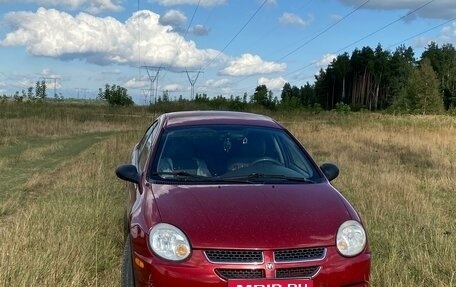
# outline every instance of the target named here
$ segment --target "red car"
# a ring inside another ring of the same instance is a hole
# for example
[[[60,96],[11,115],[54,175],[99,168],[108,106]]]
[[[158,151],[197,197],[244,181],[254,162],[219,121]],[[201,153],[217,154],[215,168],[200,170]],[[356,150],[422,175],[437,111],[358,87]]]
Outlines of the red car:
[[[269,117],[248,113],[213,111],[194,111],[163,114],[154,121],[133,151],[131,164],[119,166],[115,171],[118,177],[129,182],[129,198],[126,216],[126,240],[122,271],[122,286],[187,287],[353,287],[368,286],[371,256],[368,246],[365,230],[357,213],[350,204],[329,182],[338,176],[339,170],[334,164],[317,165],[298,141],[280,124]]]

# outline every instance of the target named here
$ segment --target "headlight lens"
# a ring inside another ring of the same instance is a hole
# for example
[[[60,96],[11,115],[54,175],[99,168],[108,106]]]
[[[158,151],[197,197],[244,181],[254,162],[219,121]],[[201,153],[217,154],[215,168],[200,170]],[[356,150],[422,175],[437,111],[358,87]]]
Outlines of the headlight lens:
[[[179,229],[172,225],[164,223],[159,223],[152,228],[149,234],[149,240],[150,246],[154,253],[163,258],[169,260],[176,261],[180,261],[186,259],[190,254],[191,248],[188,240],[184,233]]]
[[[343,223],[338,229],[336,242],[338,251],[344,256],[351,257],[355,256],[359,254],[364,250],[366,243],[366,234],[364,229],[360,223],[354,220],[350,220]]]

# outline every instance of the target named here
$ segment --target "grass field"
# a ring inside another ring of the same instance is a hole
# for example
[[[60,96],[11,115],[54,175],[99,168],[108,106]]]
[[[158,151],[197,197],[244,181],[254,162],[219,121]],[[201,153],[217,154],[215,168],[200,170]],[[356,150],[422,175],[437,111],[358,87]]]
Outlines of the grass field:
[[[100,106],[49,104],[22,104],[2,103],[0,110],[0,286],[119,286],[121,257],[123,246],[122,220],[124,204],[123,183],[115,178],[114,169],[117,164],[127,161],[131,148],[154,117],[153,113],[138,108],[116,109]],[[456,118],[445,116],[400,116],[360,113],[346,115],[328,112],[317,114],[271,115],[290,129],[316,158],[319,163],[331,161],[339,165],[341,173],[334,183],[359,211],[366,224],[373,256],[372,277],[371,286],[446,286],[456,286]]]

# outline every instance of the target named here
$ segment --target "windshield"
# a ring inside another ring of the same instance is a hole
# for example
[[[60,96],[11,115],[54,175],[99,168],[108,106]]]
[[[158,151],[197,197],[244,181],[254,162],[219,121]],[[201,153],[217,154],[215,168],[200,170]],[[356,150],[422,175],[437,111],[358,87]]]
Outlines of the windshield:
[[[320,179],[320,175],[306,154],[290,135],[281,129],[246,126],[216,125],[190,126],[173,128],[165,131],[161,137],[155,159],[150,174],[154,179],[189,182],[245,182],[249,183],[254,182],[301,183],[311,183]]]

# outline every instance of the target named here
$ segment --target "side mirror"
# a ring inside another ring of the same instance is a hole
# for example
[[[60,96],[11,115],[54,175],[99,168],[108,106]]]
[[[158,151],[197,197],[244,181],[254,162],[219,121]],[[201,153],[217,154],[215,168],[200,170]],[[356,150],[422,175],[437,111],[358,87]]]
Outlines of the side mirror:
[[[120,165],[116,168],[115,172],[118,178],[134,183],[139,184],[140,180],[140,176],[137,170],[136,166],[129,164],[123,164],[125,165]]]
[[[329,181],[331,181],[335,179],[339,174],[339,169],[335,164],[329,163],[325,163],[320,166],[320,167],[323,172]]]

